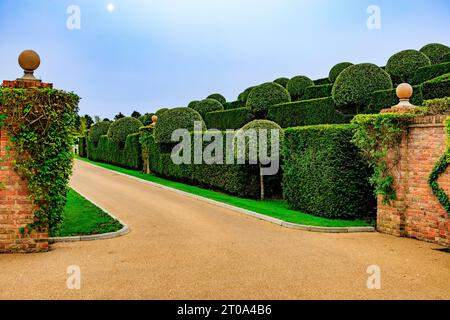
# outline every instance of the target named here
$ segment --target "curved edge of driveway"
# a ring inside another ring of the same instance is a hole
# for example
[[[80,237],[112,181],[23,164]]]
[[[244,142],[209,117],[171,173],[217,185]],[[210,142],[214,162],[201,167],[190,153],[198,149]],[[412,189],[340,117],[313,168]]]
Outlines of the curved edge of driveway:
[[[311,232],[330,233],[358,233],[375,232],[375,227],[324,227],[304,225],[289,222],[279,219],[271,217],[265,215],[214,200],[169,187],[153,182],[139,178],[133,176],[109,169],[88,162],[81,160],[77,160],[89,165],[135,180],[146,184],[182,195],[224,208],[249,216],[287,228]]]
[[[73,189],[78,193],[90,202],[106,213],[111,217],[119,222],[123,227],[119,230],[115,232],[104,233],[102,234],[97,234],[82,236],[57,237],[52,237],[48,238],[49,243],[53,244],[54,243],[75,242],[86,241],[103,240],[110,239],[126,235],[130,232],[129,226],[106,210],[101,206],[93,201],[88,197],[83,194],[77,190]]]

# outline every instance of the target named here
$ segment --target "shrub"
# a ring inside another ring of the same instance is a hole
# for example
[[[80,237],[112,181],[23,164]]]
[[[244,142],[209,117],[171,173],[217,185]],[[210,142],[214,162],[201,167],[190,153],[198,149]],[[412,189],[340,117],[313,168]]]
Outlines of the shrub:
[[[318,99],[319,98],[331,97],[333,85],[331,84],[326,84],[324,85],[318,85],[307,87],[304,94],[303,99],[304,100]]]
[[[213,129],[217,129],[223,131],[230,129],[239,129],[249,122],[253,120],[254,117],[250,111],[246,108],[237,108],[239,109],[234,109],[222,111],[218,111],[207,113],[205,117],[205,121],[207,128]]]
[[[324,98],[320,99],[307,100],[270,106],[267,118],[268,119],[277,123],[283,128],[321,124],[340,123],[346,122],[345,121],[344,117],[336,111],[332,98]]]
[[[245,106],[245,104],[244,104],[239,101],[234,101],[232,102],[226,102],[223,106],[225,110],[229,110],[233,109],[244,108]]]
[[[194,122],[201,122],[204,129],[205,127],[202,116],[195,110],[188,108],[175,108],[169,110],[161,115],[158,121],[154,131],[156,143],[172,143],[171,138],[173,130],[182,129],[186,129],[190,131],[194,131]]]
[[[284,87],[285,88],[286,88],[288,83],[290,79],[289,79],[285,77],[280,77],[282,78],[279,78],[273,81],[273,82],[278,84]]]
[[[332,83],[334,83],[340,74],[347,68],[353,65],[352,63],[348,62],[344,62],[337,64],[330,70],[329,77],[329,81]]]
[[[297,76],[293,78],[288,82],[287,89],[291,97],[292,101],[296,101],[301,100],[307,87],[313,86],[315,84],[312,80],[305,76]]]
[[[369,64],[365,63],[351,66],[345,69],[338,77],[333,87],[332,96],[337,108],[344,113],[348,113],[355,114],[366,109],[371,93],[378,90],[385,90],[393,88],[392,82],[389,75],[384,70],[373,64]]]
[[[149,125],[153,122],[152,119],[152,117],[156,114],[152,113],[147,113],[138,118],[138,119],[144,126],[148,126]]]
[[[237,100],[241,103],[241,104],[246,105],[248,98],[248,97],[250,94],[250,92],[257,86],[254,86],[250,87],[245,90],[240,94],[239,95]]]
[[[191,101],[188,105],[188,107],[194,109],[196,105],[201,101],[198,100],[193,100],[195,101]]]
[[[366,112],[369,113],[379,113],[383,109],[391,108],[399,103],[399,99],[396,93],[396,89],[391,89],[387,90],[382,90],[373,92],[370,96],[369,106]],[[413,86],[414,93],[410,100],[413,105],[420,106],[422,105],[423,101],[422,86]]]
[[[226,98],[220,94],[216,93],[217,94],[213,94],[207,97],[207,99],[213,99],[221,103],[222,105],[226,103]]]
[[[195,105],[193,109],[195,110],[204,118],[207,113],[209,112],[225,110],[222,104],[218,101],[214,99],[203,99],[205,100],[200,101]]]
[[[445,62],[447,63],[438,64],[425,67],[423,67],[417,70],[411,82],[411,84],[416,85],[421,84],[426,81],[430,80],[445,74],[450,73],[450,62]]]
[[[83,136],[81,138],[80,136],[78,140],[79,150],[78,155],[83,158],[86,158],[87,156],[87,138]]]
[[[318,79],[313,81],[315,83],[313,84],[317,86],[322,85],[329,84],[331,83],[329,79],[330,78],[320,78],[322,79]]]
[[[423,97],[426,100],[438,98],[450,97],[450,73],[443,75],[434,79],[428,81],[422,84]]]
[[[139,132],[139,128],[143,126],[143,125],[138,119],[130,117],[126,117],[115,121],[111,124],[107,133],[108,138],[114,143],[118,144],[121,148],[124,145],[128,135],[134,133]]]
[[[155,115],[159,117],[157,118],[162,117],[160,116],[169,110],[170,109],[166,108],[162,108],[155,112]]]
[[[375,211],[375,200],[372,188],[369,183],[371,171],[366,163],[361,157],[358,150],[351,142],[354,128],[350,125],[323,125],[318,126],[291,128],[286,130],[283,148],[284,163],[283,168],[283,194],[291,208],[322,217],[337,219],[352,219],[373,216]]]
[[[445,55],[444,55],[443,59],[443,63],[448,62],[450,62],[450,53],[449,53]]]
[[[431,62],[429,58],[424,54],[418,51],[414,50],[406,50],[398,53],[392,56],[388,61],[386,68],[386,72],[390,75],[392,80],[394,84],[411,83],[415,74],[418,69],[423,67],[430,66]]]
[[[103,122],[98,122],[92,125],[90,129],[89,130],[89,139],[95,144],[93,145],[97,145],[99,140],[102,135],[106,135],[108,132],[110,125],[111,127],[111,122],[101,121]]]
[[[429,115],[442,115],[442,114],[446,115],[450,115],[450,97],[446,97],[444,98],[440,98],[429,100],[424,101],[424,106],[425,106],[427,110],[426,114]]]
[[[442,44],[437,43],[433,43],[427,45],[420,49],[420,51],[424,54],[430,59],[433,64],[439,64],[448,61],[447,58],[450,53],[450,49],[449,47]]]
[[[280,85],[275,83],[265,83],[253,89],[250,94],[247,101],[247,108],[251,111],[258,117],[262,116],[264,117],[268,110],[270,106],[281,103],[289,102],[291,101],[290,96],[287,90]]]

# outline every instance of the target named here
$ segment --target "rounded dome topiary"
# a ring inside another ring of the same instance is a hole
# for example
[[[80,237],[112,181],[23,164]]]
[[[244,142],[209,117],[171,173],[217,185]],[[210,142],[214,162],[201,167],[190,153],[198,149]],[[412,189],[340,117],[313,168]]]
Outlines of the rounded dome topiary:
[[[421,52],[414,50],[404,50],[392,56],[388,61],[386,67],[386,72],[390,75],[392,80],[394,84],[409,83],[411,82],[416,72],[419,68],[431,65],[431,61],[426,55]]]
[[[291,101],[291,99],[288,91],[280,85],[272,82],[268,82],[270,83],[265,83],[254,88],[250,93],[248,97],[246,107],[251,111],[257,116],[265,114],[268,110],[270,106],[277,104],[283,103],[287,103]]]
[[[392,89],[393,87],[392,81],[388,73],[376,65],[368,63],[364,63],[351,66],[345,69],[338,77],[333,85],[332,96],[337,108],[344,113],[357,113],[366,109],[372,92],[379,90],[385,90]]]
[[[195,109],[193,108],[201,101],[197,100],[193,100],[195,101],[191,101],[188,105],[188,109],[189,108]]]
[[[92,143],[96,146],[97,146],[101,136],[107,134],[110,126],[111,126],[111,122],[107,121],[102,121],[94,124],[93,124],[89,130],[89,138]]]
[[[246,105],[248,97],[250,93],[255,87],[256,86],[251,86],[253,87],[250,87],[245,90],[240,94],[239,95],[237,100],[238,100],[241,104]]]
[[[155,113],[156,116],[160,117],[161,115],[169,110],[168,108],[163,108],[161,109],[160,109],[157,111]]]
[[[152,120],[152,116],[156,115],[153,113],[147,113],[138,118],[139,120],[140,121],[141,121],[144,126],[148,126],[149,125],[153,122]]]
[[[449,54],[450,56],[450,47],[447,46],[442,44],[437,43],[434,43],[426,45],[424,47],[420,49],[420,52],[424,53],[430,60],[432,64],[438,64],[443,63],[448,61],[447,58]]]
[[[142,122],[135,118],[131,117],[126,117],[115,121],[110,126],[107,134],[109,139],[113,142],[122,145],[124,145],[128,135],[139,132],[139,128],[143,126]]]
[[[337,63],[330,71],[329,74],[329,80],[332,82],[330,83],[334,83],[339,75],[347,68],[353,65],[352,63],[348,62]]]
[[[203,130],[206,130],[206,126],[200,114],[195,110],[187,107],[185,108],[177,108],[171,109],[161,115],[154,129],[155,142],[160,143],[172,143],[171,139],[173,131],[179,129],[186,129],[190,131],[194,131],[195,127],[194,128],[195,122],[200,122]]]
[[[284,87],[285,88],[286,88],[288,83],[290,79],[289,79],[285,77],[280,77],[282,78],[279,78],[273,81],[273,82],[278,84]]]
[[[216,93],[214,94],[213,94],[207,97],[206,99],[213,99],[219,102],[223,105],[226,103],[226,98],[220,94]]]
[[[309,78],[305,76],[296,76],[289,81],[287,85],[287,89],[291,97],[292,101],[302,100],[301,99],[304,94],[307,87],[314,86],[314,82]]]
[[[222,104],[218,101],[214,99],[210,99],[208,98],[201,101],[194,105],[193,109],[195,110],[204,118],[207,113],[215,111],[219,111],[224,110],[224,108]]]

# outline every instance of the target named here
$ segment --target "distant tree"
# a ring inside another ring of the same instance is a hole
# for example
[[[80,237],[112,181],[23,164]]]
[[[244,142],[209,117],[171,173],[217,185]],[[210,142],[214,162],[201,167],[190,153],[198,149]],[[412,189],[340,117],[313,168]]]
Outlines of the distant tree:
[[[95,123],[99,123],[101,121],[100,117],[96,115],[95,117],[94,115],[94,121]]]
[[[111,121],[107,118],[105,118],[101,121],[105,122],[109,122]]]
[[[141,113],[137,111],[133,111],[133,114],[132,112],[131,117],[136,118],[137,118],[141,117]]]
[[[118,120],[122,118],[125,118],[125,114],[124,116],[120,111],[119,114],[118,114],[113,118],[116,120]]]
[[[93,123],[94,125],[94,119],[93,121],[92,117],[86,114],[86,115],[83,116],[84,119],[85,117],[86,124],[86,128],[89,129],[92,125]]]

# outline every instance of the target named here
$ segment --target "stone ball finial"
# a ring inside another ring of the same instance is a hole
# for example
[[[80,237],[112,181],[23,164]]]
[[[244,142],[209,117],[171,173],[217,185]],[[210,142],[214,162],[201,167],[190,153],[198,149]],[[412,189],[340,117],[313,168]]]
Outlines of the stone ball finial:
[[[32,50],[24,50],[19,56],[18,60],[19,64],[24,71],[24,76],[18,80],[29,80],[36,81],[36,78],[34,76],[34,72],[40,65],[41,60],[40,59],[39,54]]]
[[[402,83],[397,87],[396,92],[397,95],[400,100],[408,100],[412,97],[413,93],[413,88],[410,84],[406,83]]]

